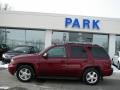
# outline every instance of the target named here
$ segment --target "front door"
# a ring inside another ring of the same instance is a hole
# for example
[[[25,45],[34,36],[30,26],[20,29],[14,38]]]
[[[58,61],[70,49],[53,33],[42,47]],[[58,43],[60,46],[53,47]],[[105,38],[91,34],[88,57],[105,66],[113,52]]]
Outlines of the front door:
[[[61,75],[59,76],[64,75],[65,71],[64,69],[65,63],[67,59],[66,52],[66,50],[64,46],[56,46],[58,47],[54,47],[45,52],[44,52],[43,56],[45,53],[47,56],[42,58],[44,59],[42,60],[44,63],[44,67],[43,65],[44,69],[44,71],[43,69],[41,73],[43,74],[41,75],[52,76],[57,76]]]

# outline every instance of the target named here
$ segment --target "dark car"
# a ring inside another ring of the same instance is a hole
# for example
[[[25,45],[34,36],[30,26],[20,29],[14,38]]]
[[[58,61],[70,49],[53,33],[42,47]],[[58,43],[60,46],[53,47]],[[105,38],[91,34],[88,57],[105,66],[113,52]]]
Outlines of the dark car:
[[[17,47],[13,49],[8,51],[2,55],[3,61],[3,62],[7,63],[5,62],[9,63],[12,57],[20,55],[29,54],[38,53],[39,51],[36,47],[32,46],[17,46]]]
[[[101,47],[97,45],[83,44],[73,44],[67,43],[69,44],[62,45],[58,45],[52,46],[37,54],[26,55],[18,56],[12,58],[11,62],[8,67],[9,72],[13,75],[16,73],[17,79],[23,82],[27,82],[36,77],[41,77],[39,78],[46,77],[63,77],[68,77],[66,78],[72,77],[81,79],[87,84],[93,85],[99,82],[104,76],[108,76],[112,75],[113,71],[113,70],[111,67],[111,61],[106,51]]]
[[[9,49],[9,47],[5,44],[0,44],[0,59],[2,59],[2,54],[8,51]]]

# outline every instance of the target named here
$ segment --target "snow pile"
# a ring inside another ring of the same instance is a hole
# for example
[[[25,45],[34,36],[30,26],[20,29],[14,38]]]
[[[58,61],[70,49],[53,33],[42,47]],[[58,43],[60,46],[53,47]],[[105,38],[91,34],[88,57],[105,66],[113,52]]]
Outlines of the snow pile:
[[[2,61],[0,61],[0,66],[2,63]]]
[[[10,88],[7,86],[3,86],[1,87],[0,85],[0,90],[8,90]]]
[[[112,64],[113,72],[118,73],[120,73],[120,70],[119,70],[114,66]]]
[[[8,64],[3,64],[0,60],[0,68],[8,68]]]
[[[0,65],[0,68],[8,68],[8,64],[3,64],[5,65]]]

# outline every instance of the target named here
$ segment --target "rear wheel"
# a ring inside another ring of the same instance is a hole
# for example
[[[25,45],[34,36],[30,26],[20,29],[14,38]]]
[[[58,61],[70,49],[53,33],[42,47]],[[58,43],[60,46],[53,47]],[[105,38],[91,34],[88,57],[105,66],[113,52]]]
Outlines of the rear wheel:
[[[89,68],[91,69],[87,69],[84,73],[83,76],[83,80],[86,84],[93,85],[98,83],[100,79],[100,74],[99,73],[96,69],[92,68]]]
[[[23,82],[27,82],[32,80],[34,76],[34,71],[32,67],[28,65],[23,65],[19,67],[16,73],[16,75],[18,79],[19,80]]]

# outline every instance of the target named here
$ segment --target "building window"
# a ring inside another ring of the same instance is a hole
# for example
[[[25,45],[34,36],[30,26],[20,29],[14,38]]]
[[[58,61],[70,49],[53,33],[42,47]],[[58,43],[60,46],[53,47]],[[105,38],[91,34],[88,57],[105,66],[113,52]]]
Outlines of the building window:
[[[69,42],[69,33],[67,32],[53,32],[52,37],[52,44],[63,44],[67,42]]]
[[[26,44],[35,46],[41,50],[44,49],[45,43],[45,31],[40,31],[30,30],[26,30],[26,41],[25,42]]]
[[[58,44],[62,44],[67,42],[71,42],[75,43],[73,42],[82,43],[88,43],[100,45],[102,47],[108,52],[108,45],[109,47],[108,38],[109,40],[108,35],[98,34],[86,33],[82,33],[74,32],[76,33],[70,32],[58,32],[54,31],[52,37],[52,44],[55,44],[53,43]]]
[[[6,44],[11,48],[13,48],[20,45],[29,45],[34,46],[38,48],[40,50],[44,49],[45,43],[45,31],[38,31],[34,30],[22,29],[2,29],[2,31],[0,33],[0,37],[2,37],[2,39],[0,41],[1,43],[5,43]]]
[[[116,36],[116,43],[115,52],[120,51],[120,36]]]

